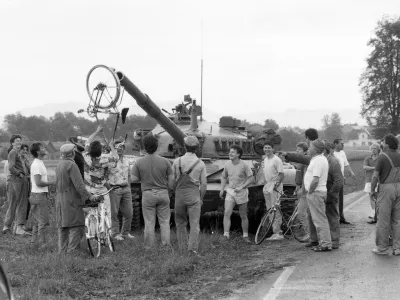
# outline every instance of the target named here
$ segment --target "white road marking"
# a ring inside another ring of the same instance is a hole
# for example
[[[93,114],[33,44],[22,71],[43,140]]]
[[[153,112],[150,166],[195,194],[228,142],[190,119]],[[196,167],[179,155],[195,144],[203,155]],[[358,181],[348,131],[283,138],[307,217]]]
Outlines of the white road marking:
[[[278,296],[281,290],[288,279],[293,272],[295,270],[296,266],[292,266],[290,267],[286,267],[284,271],[282,273],[274,283],[272,287],[262,300],[275,300]]]
[[[361,196],[359,199],[352,203],[348,206],[344,208],[344,211],[347,211],[360,202],[366,199],[363,199],[368,195],[363,195],[365,196]]]

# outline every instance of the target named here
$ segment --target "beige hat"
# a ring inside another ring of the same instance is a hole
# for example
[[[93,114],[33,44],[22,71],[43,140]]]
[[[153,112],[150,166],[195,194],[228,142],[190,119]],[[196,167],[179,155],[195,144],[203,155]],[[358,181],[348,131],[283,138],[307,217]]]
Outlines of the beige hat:
[[[186,146],[193,147],[197,146],[199,145],[199,141],[198,141],[197,137],[193,136],[188,136],[184,138],[184,142]]]
[[[60,150],[60,154],[67,154],[73,151],[74,151],[75,145],[71,143],[67,143],[69,144],[65,144],[61,146]]]

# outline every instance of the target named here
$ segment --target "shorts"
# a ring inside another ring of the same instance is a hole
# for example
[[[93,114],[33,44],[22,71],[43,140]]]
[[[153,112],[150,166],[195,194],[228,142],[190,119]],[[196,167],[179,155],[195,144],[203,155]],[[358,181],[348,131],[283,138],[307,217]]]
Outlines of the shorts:
[[[242,204],[246,203],[250,200],[248,200],[248,195],[247,195],[244,197],[236,197],[231,195],[227,193],[226,196],[225,201],[228,201],[233,202],[239,205]]]
[[[364,192],[369,193],[371,193],[371,182],[367,182],[369,183],[365,183]],[[378,189],[378,186],[377,184],[375,191],[379,190]]]

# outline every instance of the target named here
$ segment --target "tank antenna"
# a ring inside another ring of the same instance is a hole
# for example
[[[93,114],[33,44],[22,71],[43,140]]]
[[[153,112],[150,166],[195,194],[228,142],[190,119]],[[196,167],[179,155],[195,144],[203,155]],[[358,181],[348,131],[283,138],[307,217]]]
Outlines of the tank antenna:
[[[201,99],[200,97],[201,103],[201,108],[200,121],[202,121],[203,109],[203,105],[202,107],[203,101],[203,16],[201,19]]]

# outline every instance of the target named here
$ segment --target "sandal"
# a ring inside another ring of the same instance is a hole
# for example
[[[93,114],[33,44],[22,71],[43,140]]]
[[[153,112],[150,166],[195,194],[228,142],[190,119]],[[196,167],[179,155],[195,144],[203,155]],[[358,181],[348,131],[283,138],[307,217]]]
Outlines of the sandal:
[[[315,252],[328,252],[332,250],[332,248],[326,247],[318,246],[311,249]]]

